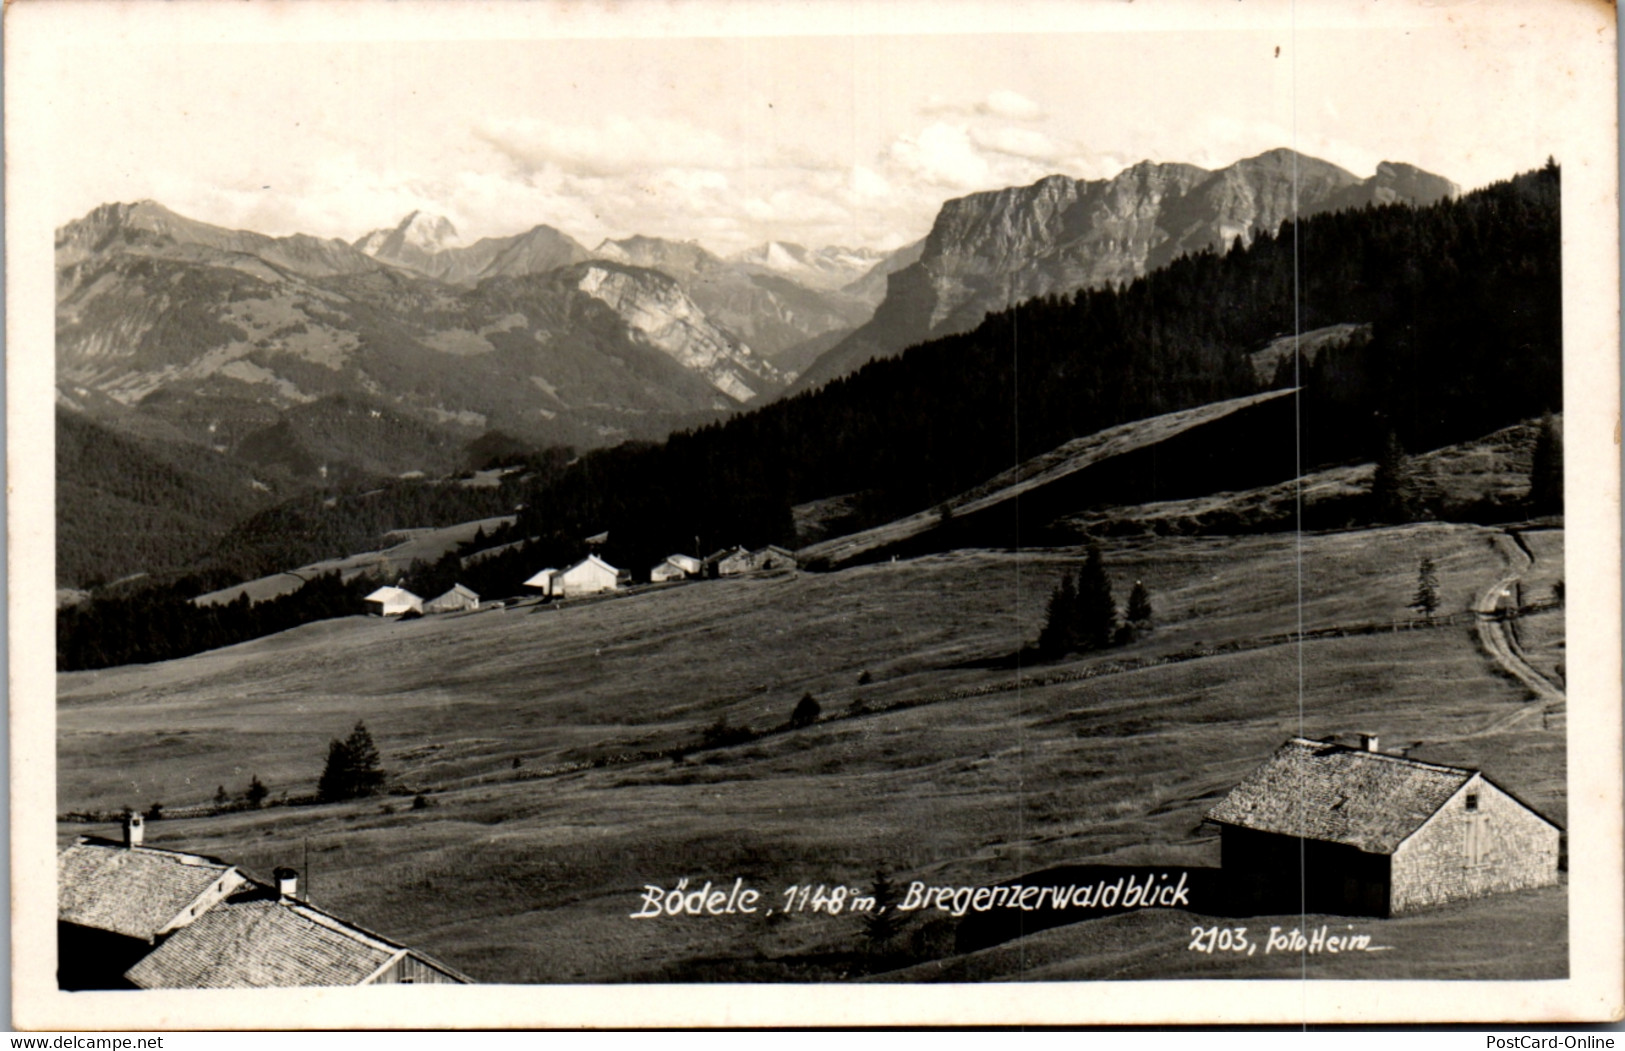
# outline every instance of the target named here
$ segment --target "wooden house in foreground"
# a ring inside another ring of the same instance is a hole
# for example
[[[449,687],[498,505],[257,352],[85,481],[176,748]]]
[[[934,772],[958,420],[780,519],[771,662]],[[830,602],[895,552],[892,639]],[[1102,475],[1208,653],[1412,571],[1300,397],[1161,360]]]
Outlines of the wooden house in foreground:
[[[1241,904],[1261,912],[1299,911],[1385,916],[1396,915],[1454,900],[1557,883],[1561,829],[1476,770],[1424,762],[1380,752],[1376,737],[1365,736],[1359,748],[1301,738],[1290,739],[1206,815],[1221,828],[1221,864]]]
[[[62,989],[234,988],[473,982],[468,976],[420,952],[360,928],[297,898],[297,874],[278,869],[276,885],[258,881],[219,859],[143,846],[139,816],[126,826],[125,842],[83,839],[58,854],[58,981]]]

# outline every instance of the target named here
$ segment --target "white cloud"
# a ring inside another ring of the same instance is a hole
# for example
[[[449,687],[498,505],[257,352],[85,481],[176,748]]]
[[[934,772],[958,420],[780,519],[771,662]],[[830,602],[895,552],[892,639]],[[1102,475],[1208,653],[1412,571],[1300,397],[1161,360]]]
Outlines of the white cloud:
[[[927,116],[982,116],[995,117],[1007,120],[1036,121],[1045,118],[1045,111],[1038,103],[1014,91],[1000,89],[990,92],[985,98],[972,102],[950,99],[937,95],[929,96],[919,108],[920,113]]]
[[[888,149],[888,160],[919,180],[932,185],[961,189],[980,187],[986,183],[990,174],[990,167],[982,152],[973,145],[968,130],[963,126],[937,122],[928,126],[916,135],[899,137]]]
[[[971,131],[971,140],[980,149],[1033,160],[1053,162],[1066,157],[1071,151],[1045,134],[1031,129],[1007,127],[986,128]]]
[[[1030,121],[1041,119],[1044,115],[1043,109],[1035,102],[1013,91],[1005,90],[994,90],[977,107],[978,112],[1007,119]]]

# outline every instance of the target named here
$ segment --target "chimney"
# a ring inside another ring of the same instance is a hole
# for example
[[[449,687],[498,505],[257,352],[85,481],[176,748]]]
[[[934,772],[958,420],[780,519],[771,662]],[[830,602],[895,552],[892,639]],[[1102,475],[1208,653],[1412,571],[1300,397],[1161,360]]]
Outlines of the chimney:
[[[298,871],[291,868],[285,867],[279,867],[274,870],[273,874],[277,882],[279,894],[284,898],[293,899],[297,897],[298,891]]]
[[[1379,735],[1367,733],[1360,733],[1360,738],[1361,750],[1372,753],[1380,753],[1381,751]]]
[[[123,822],[124,844],[127,848],[134,848],[142,845],[144,838],[144,819],[142,814],[132,812],[124,815]]]

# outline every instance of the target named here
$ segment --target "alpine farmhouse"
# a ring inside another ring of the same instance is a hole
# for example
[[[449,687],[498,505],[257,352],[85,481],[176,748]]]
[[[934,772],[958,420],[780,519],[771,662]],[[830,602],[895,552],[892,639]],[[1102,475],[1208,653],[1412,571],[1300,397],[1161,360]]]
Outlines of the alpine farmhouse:
[[[1377,737],[1364,735],[1361,748],[1297,737],[1288,741],[1206,815],[1221,831],[1221,864],[1239,906],[1263,912],[1304,910],[1337,914],[1393,916],[1460,899],[1557,883],[1562,830],[1476,770],[1423,762],[1379,751]]]
[[[63,989],[247,988],[431,983],[470,984],[472,978],[420,952],[349,923],[299,898],[297,872],[279,868],[275,884],[259,881],[219,859],[144,845],[141,815],[126,820],[124,842],[84,838],[58,853],[58,985]]]

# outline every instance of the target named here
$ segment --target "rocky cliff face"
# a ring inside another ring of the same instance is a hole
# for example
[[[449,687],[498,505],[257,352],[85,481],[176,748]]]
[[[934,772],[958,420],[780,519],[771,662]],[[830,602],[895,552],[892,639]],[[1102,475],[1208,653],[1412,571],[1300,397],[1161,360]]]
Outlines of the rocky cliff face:
[[[710,319],[745,340],[755,352],[778,367],[780,356],[810,339],[848,330],[868,319],[873,306],[843,292],[813,288],[767,270],[723,259],[695,243],[638,236],[602,242],[593,253],[598,258],[659,271],[673,278]]]
[[[1332,164],[1285,150],[1275,150],[1212,172],[1191,165],[1142,162],[1109,179],[1089,181],[1054,175],[1028,186],[975,194],[945,202],[916,262],[890,275],[886,296],[870,321],[814,362],[794,386],[805,390],[924,340],[974,328],[988,313],[1030,298],[1129,281],[1190,252],[1248,242],[1259,231],[1272,231],[1289,218],[1373,203],[1427,204],[1457,192],[1452,183],[1408,165],[1384,163],[1373,177],[1363,180]]]
[[[602,263],[590,263],[577,268],[576,288],[611,307],[634,333],[690,371],[703,375],[715,388],[738,403],[749,401],[765,390],[778,390],[784,379],[772,365],[755,356],[749,348],[712,323],[705,313],[683,293],[675,280],[652,271],[629,269]]]

